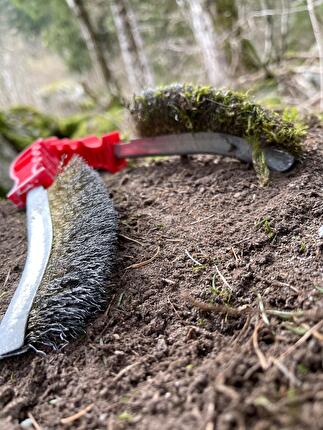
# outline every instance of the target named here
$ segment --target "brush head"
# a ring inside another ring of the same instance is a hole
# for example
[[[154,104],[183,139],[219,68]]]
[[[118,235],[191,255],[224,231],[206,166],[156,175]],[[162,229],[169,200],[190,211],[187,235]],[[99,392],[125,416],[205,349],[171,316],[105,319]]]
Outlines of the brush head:
[[[65,344],[70,340],[78,337],[85,333],[86,323],[93,316],[104,309],[107,300],[108,290],[108,279],[116,252],[117,222],[117,216],[105,186],[99,175],[78,157],[74,157],[59,175],[54,183],[48,190],[54,237],[51,255],[42,281],[33,304],[29,317],[26,335],[26,344],[37,349],[47,347],[57,349]]]
[[[160,135],[192,132],[216,132],[229,134],[247,138],[249,137],[258,139],[260,143],[276,146],[286,150],[290,153],[297,156],[301,153],[301,142],[305,132],[304,127],[285,120],[277,113],[267,110],[260,105],[255,103],[244,94],[229,90],[225,91],[216,90],[210,86],[196,86],[189,84],[173,84],[168,86],[145,90],[141,95],[135,96],[128,108],[134,121],[138,134],[143,137],[148,137]]]

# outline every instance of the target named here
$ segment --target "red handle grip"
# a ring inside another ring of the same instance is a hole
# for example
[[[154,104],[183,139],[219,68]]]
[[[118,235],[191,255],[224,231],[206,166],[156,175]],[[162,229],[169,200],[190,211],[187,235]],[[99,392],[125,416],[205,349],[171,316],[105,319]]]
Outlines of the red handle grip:
[[[16,183],[6,197],[22,209],[26,203],[26,194],[33,188],[39,186],[49,187],[55,179],[60,165],[65,165],[75,153],[80,156],[92,167],[105,170],[114,173],[124,168],[127,164],[126,160],[118,159],[115,155],[113,146],[121,140],[118,132],[112,132],[100,138],[93,136],[88,136],[81,139],[74,140],[68,139],[59,139],[55,137],[44,139],[39,139],[32,144],[26,149],[15,159],[10,168],[10,176]]]

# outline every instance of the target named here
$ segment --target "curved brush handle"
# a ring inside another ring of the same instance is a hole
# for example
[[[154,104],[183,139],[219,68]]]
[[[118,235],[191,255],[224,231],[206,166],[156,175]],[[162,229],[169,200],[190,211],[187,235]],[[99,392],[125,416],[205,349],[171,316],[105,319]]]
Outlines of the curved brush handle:
[[[252,148],[246,139],[239,137],[223,133],[207,132],[198,132],[196,133],[185,133],[164,135],[134,139],[129,143],[120,143],[115,146],[115,154],[119,159],[128,158],[136,158],[140,157],[153,156],[208,154],[213,154],[233,157],[245,162],[252,163]],[[277,148],[263,146],[267,166],[272,170],[283,172],[291,168],[295,160],[293,156],[286,152]]]
[[[277,147],[261,146],[264,153],[266,163],[269,169],[279,172],[284,172],[290,169],[294,165],[295,161],[295,157],[282,149],[276,148]],[[246,139],[231,135],[219,134],[219,135],[224,142],[231,145],[230,149],[225,154],[233,156],[240,160],[251,163],[252,161],[252,149],[250,144],[246,140]],[[226,152],[223,150],[222,154]]]
[[[268,147],[264,149],[264,153],[266,162],[269,168],[274,171],[280,172],[284,172],[290,169],[294,165],[295,161],[295,157],[289,153],[274,147]]]
[[[10,167],[10,177],[14,180],[15,184],[7,196],[8,198],[20,208],[25,207],[26,201],[26,196],[29,191],[38,186],[42,186],[48,188],[52,183],[58,171],[60,160],[59,156],[54,149],[47,145],[45,145],[43,140],[39,139],[22,152],[13,162]]]
[[[21,153],[12,163],[10,169],[10,176],[15,182],[14,186],[7,196],[8,198],[20,208],[24,208],[26,203],[26,194],[32,189],[39,186],[47,188],[52,184],[58,172],[60,166],[66,164],[72,156],[76,154],[82,157],[91,167],[108,171],[114,173],[122,169],[126,166],[126,160],[118,159],[115,155],[114,147],[120,140],[119,132],[112,132],[100,138],[94,136],[90,136],[80,139],[59,139],[55,137],[44,139],[39,139],[32,144]]]

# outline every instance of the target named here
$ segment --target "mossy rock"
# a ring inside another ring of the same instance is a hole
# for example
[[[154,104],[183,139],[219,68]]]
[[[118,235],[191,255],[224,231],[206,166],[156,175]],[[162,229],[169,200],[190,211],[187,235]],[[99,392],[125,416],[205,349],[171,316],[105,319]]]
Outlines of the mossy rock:
[[[230,134],[245,138],[251,142],[256,140],[262,145],[272,145],[285,149],[294,155],[299,156],[302,150],[301,142],[305,134],[305,127],[297,123],[292,122],[254,102],[245,94],[229,90],[225,91],[217,90],[210,86],[196,86],[189,84],[173,84],[168,86],[145,90],[141,95],[135,96],[128,107],[133,118],[138,134],[145,137],[160,135],[193,132],[217,132]]]
[[[9,168],[11,163],[17,154],[10,144],[7,142],[5,138],[0,135],[0,197],[4,197],[12,185],[12,181],[9,176]]]
[[[69,116],[60,120],[56,118],[42,113],[29,106],[18,106],[5,111],[0,111],[0,134],[19,151],[24,149],[35,140],[39,138],[45,138],[51,136],[77,138],[92,134],[101,135],[119,128],[122,116],[122,110],[119,108],[115,108],[104,114],[98,113],[91,113]]]
[[[60,136],[65,137],[72,137],[77,131],[80,126],[80,125],[84,120],[84,115],[72,115],[67,117],[59,119],[59,132]]]
[[[0,112],[0,134],[6,138],[17,150],[21,150],[30,144],[35,140],[41,137],[45,138],[50,136],[59,134],[59,128],[58,121],[54,118],[48,115],[43,114],[31,107],[27,106],[18,106],[5,111]]]
[[[94,113],[90,114],[76,115],[66,118],[60,121],[60,133],[66,137],[77,138],[83,137],[89,135],[95,135],[100,136],[120,128],[120,123],[123,115],[122,110],[118,108],[103,114]]]

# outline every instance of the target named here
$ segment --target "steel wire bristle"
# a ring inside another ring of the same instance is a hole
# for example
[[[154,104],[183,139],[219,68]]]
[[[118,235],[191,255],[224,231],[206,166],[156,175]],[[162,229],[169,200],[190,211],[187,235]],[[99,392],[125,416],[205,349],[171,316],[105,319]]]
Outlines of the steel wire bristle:
[[[52,251],[47,268],[33,304],[29,317],[26,336],[26,343],[33,349],[46,348],[59,349],[68,341],[84,334],[87,322],[97,313],[103,310],[107,301],[108,291],[108,278],[110,274],[116,250],[117,224],[117,216],[111,200],[104,184],[99,175],[78,157],[74,157],[58,176],[55,182],[48,191],[54,235]]]

